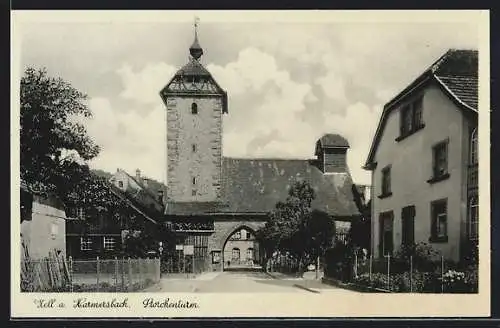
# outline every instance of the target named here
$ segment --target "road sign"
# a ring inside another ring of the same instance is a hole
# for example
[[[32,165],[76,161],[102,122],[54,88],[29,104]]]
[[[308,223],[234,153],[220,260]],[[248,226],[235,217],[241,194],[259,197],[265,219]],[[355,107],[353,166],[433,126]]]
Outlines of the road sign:
[[[192,245],[184,245],[184,255],[193,255],[194,253],[194,246]]]
[[[176,250],[183,250],[183,245],[176,245]]]

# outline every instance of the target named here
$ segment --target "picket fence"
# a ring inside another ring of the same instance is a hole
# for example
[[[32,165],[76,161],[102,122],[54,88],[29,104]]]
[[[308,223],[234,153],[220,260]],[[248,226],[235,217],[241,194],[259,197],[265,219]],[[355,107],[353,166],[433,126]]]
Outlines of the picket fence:
[[[104,259],[74,260],[70,257],[67,261],[64,257],[51,257],[40,260],[22,260],[21,281],[21,291],[26,292],[125,292],[138,291],[159,282],[161,273],[160,268],[160,259],[136,259],[126,258]]]

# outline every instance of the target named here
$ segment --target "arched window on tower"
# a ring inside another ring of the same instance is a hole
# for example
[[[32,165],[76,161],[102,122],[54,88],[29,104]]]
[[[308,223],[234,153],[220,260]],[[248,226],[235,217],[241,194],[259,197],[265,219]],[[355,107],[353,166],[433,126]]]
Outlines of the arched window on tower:
[[[477,133],[477,129],[475,128],[472,132],[470,142],[470,164],[473,165],[478,164],[478,144]]]
[[[477,240],[478,238],[478,225],[479,213],[478,200],[477,196],[474,196],[470,198],[469,203],[469,236],[470,240]]]
[[[192,114],[198,114],[198,108],[197,104],[193,102],[191,106]]]

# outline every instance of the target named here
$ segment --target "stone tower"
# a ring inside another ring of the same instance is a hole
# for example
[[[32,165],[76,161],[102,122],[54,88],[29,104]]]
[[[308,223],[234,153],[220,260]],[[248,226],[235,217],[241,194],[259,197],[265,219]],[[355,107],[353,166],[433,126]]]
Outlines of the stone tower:
[[[166,106],[167,114],[166,126],[167,130],[167,202],[210,202],[219,200],[221,187],[222,153],[222,115],[228,112],[227,105],[227,94],[217,83],[211,75],[200,62],[203,52],[198,40],[197,29],[197,23],[195,23],[195,30],[194,41],[189,50],[190,54],[188,63],[181,68],[160,92],[162,99]]]

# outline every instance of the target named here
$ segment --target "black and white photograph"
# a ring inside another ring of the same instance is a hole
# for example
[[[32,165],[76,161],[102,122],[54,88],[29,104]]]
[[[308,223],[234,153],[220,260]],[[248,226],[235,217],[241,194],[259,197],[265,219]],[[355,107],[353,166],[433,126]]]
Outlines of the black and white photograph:
[[[454,310],[465,315],[481,300],[489,301],[489,45],[488,11],[411,11],[343,13],[337,10],[299,13],[199,11],[113,12],[26,12],[13,14],[13,56],[12,155],[13,296],[30,299],[35,311],[80,311],[79,307],[111,312],[118,309],[130,317],[142,311],[161,318],[160,308],[182,308],[190,316],[201,312],[213,298],[239,303],[243,315],[260,313],[273,298],[276,307],[302,298],[301,314],[320,312],[334,317],[339,307],[356,315],[362,301],[370,315],[381,314],[368,303],[398,302],[399,297],[433,297],[435,315]],[[449,305],[452,296],[461,300],[463,308]]]

